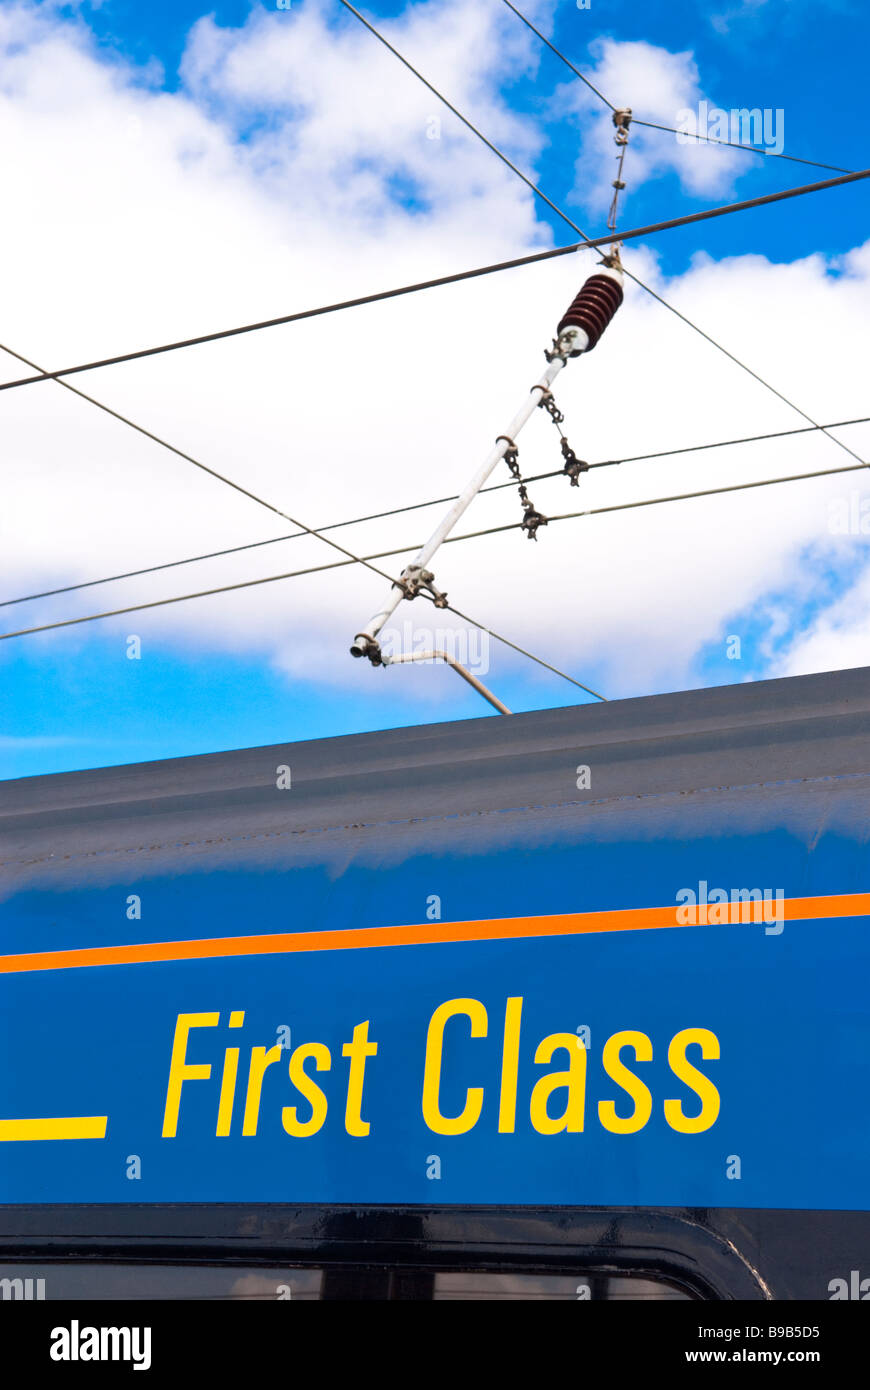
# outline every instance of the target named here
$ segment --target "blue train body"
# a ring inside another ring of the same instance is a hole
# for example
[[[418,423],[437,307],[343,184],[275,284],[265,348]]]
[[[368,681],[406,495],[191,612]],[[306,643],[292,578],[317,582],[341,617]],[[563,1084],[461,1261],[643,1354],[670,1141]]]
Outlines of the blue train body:
[[[229,1202],[867,1210],[870,911],[870,671],[857,671],[499,719],[489,719],[2,784],[3,878],[0,1005],[5,1061],[0,1087],[0,1201],[11,1204]]]

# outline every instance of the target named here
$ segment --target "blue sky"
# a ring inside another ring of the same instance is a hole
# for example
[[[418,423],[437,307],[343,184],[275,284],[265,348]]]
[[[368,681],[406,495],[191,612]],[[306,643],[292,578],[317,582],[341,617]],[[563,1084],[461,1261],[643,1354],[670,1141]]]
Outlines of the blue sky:
[[[785,111],[786,153],[855,170],[866,164],[868,117],[857,97],[865,83],[870,14],[857,0],[838,0],[822,7],[804,0],[771,0],[714,4],[695,0],[592,0],[588,11],[566,0],[551,7],[552,21],[538,25],[577,67],[589,68],[588,45],[597,37],[612,36],[623,42],[643,41],[676,52],[691,50],[721,108],[771,108]],[[730,221],[668,234],[656,244],[667,270],[681,269],[701,243],[714,256],[760,251],[774,258],[789,259],[821,248],[834,254],[854,244],[854,227],[866,205],[866,194],[859,187],[828,198],[746,214]],[[190,27],[204,15],[212,15],[219,26],[230,29],[243,25],[252,7],[246,3],[200,4],[186,0],[141,4],[136,0],[108,0],[80,8],[108,53],[122,53],[144,67],[157,58],[167,90],[177,90],[179,67]],[[570,122],[549,119],[546,130],[551,143],[538,163],[539,181],[567,211],[576,133]],[[552,103],[553,92],[571,79],[567,68],[541,45],[541,69],[532,79],[504,85],[512,107],[542,117]],[[831,176],[799,165],[747,154],[738,192],[741,198]],[[631,225],[641,225],[705,205],[705,199],[686,199],[674,177],[630,191]],[[371,20],[403,14],[404,3],[375,3],[357,7]],[[563,223],[541,204],[537,216],[552,227],[555,240],[572,239]],[[336,4],[336,25],[351,27],[357,22]],[[711,22],[716,15],[724,16],[721,28]],[[292,7],[282,15],[292,23]],[[298,11],[305,0],[293,0]]]
[[[50,361],[73,359],[286,310],[330,297],[331,276],[352,294],[356,275],[367,290],[575,238],[551,212],[497,179],[445,117],[445,145],[433,175],[423,161],[436,153],[418,142],[408,156],[401,132],[365,158],[357,124],[390,122],[362,85],[365,113],[300,78],[296,96],[271,93],[272,73],[261,54],[276,50],[312,7],[296,0],[288,12],[261,5],[261,27],[247,4],[131,3],[130,0],[72,7],[0,5],[3,12],[33,12],[62,43],[74,32],[78,57],[59,62],[58,93],[48,101],[11,81],[4,98],[39,103],[40,119],[57,122],[60,140],[70,113],[64,110],[64,82],[72,105],[87,106],[100,71],[110,75],[91,148],[91,171],[119,177],[100,143],[115,102],[140,101],[151,115],[130,127],[131,160],[152,161],[158,189],[163,119],[185,130],[172,139],[204,146],[208,188],[194,176],[170,195],[158,231],[137,247],[143,214],[121,198],[116,230],[83,240],[78,279],[88,279],[93,315],[75,309],[77,287],[60,280],[58,292],[34,249],[31,284],[40,284],[41,337],[29,336],[25,300],[16,341]],[[375,671],[348,658],[320,675],[319,641],[334,653],[367,617],[370,589],[305,589],[294,634],[281,647],[282,610],[257,611],[257,624],[248,599],[203,604],[203,631],[168,626],[160,613],[0,643],[0,777],[16,777],[435,720],[467,718],[487,712],[453,674],[442,670]],[[805,502],[799,519],[789,489],[743,494],[740,510],[698,513],[687,529],[721,540],[717,517],[746,545],[718,584],[712,571],[684,613],[675,599],[648,613],[643,543],[678,564],[683,534],[656,532],[667,508],[649,508],[623,529],[607,532],[604,555],[619,554],[620,583],[626,585],[610,635],[587,644],[582,631],[610,583],[599,565],[592,580],[579,557],[575,582],[568,553],[547,588],[545,536],[527,612],[518,610],[526,584],[496,569],[477,592],[462,570],[457,603],[609,695],[633,694],[861,663],[860,630],[866,589],[866,538],[834,545],[827,532],[814,534]],[[457,304],[472,317],[477,300],[420,297],[410,320],[405,309],[384,311],[340,330],[362,335],[373,321],[387,344],[412,323],[441,336],[394,431],[388,409],[366,413],[367,444],[387,470],[359,495],[351,493],[356,435],[341,433],[345,397],[340,374],[319,419],[320,469],[288,492],[280,464],[251,480],[245,453],[233,451],[268,393],[245,346],[77,380],[317,524],[445,491],[434,470],[448,457],[458,479],[477,464],[479,436],[494,435],[527,383],[513,356],[493,367],[493,379],[449,426],[449,448],[434,448],[431,459],[402,459],[417,419],[439,429],[437,408],[455,390],[455,363],[474,360],[475,335],[456,317]],[[652,81],[665,53],[695,66],[704,95],[726,109],[755,106],[784,112],[785,152],[853,169],[865,166],[869,117],[861,99],[870,14],[856,3],[821,8],[801,1],[640,3],[640,0],[592,0],[588,11],[566,1],[526,8],[581,69],[607,73],[607,50],[625,64],[633,51]],[[734,314],[731,342],[755,361],[807,409],[839,419],[870,413],[857,385],[837,364],[867,360],[836,282],[846,276],[866,295],[864,261],[839,262],[866,239],[866,184],[763,209],[650,240],[627,264],[680,288],[683,303],[703,323]],[[99,423],[42,386],[0,396],[10,422],[16,477],[20,473],[23,508],[8,517],[17,548],[4,570],[8,597],[133,566],[283,532],[208,492],[185,494],[163,458],[154,460],[137,441],[128,513],[122,492],[102,508],[109,473],[99,471],[75,489],[68,470],[57,484],[57,518],[45,521],[42,508],[61,440],[74,464],[104,447]],[[475,91],[474,58],[432,52],[430,72],[588,232],[602,232],[611,150],[571,76],[509,13],[499,18],[497,41],[481,48],[481,88]],[[689,331],[644,318],[650,343],[628,367],[624,386],[615,379],[632,343],[632,300],[597,351],[591,391],[613,391],[620,427],[612,431],[614,451],[649,449],[801,424],[715,358],[701,354]],[[729,154],[700,191],[673,157],[674,136],[647,131],[635,158],[628,147],[623,225],[642,223],[828,176],[823,170],[750,154]],[[219,245],[224,226],[208,199],[222,197],[235,179],[230,202],[254,247],[274,232],[293,252],[293,282],[259,281],[249,252],[239,273],[231,254],[209,278],[202,268],[201,322],[183,278],[147,288],[149,247],[181,237],[183,220],[200,216]],[[512,709],[524,710],[585,700],[581,691],[493,647],[487,680]],[[305,61],[328,74],[346,39],[360,44],[355,64],[381,71],[374,40],[337,4],[324,6],[320,46],[315,41]],[[848,462],[834,447],[816,456],[782,449],[736,464],[726,450],[716,457],[713,486],[732,477],[772,475]],[[75,596],[63,608],[34,604],[0,611],[3,630],[144,598],[150,591],[110,585]],[[340,263],[326,233],[318,240],[318,216],[334,225],[337,207],[359,230],[359,256]],[[542,296],[565,293],[549,272],[523,284],[515,338]],[[442,5],[371,4],[362,8],[374,21],[427,15],[437,26]],[[153,595],[222,583],[222,571],[176,570]],[[65,203],[58,241],[75,240],[93,214],[87,198]],[[227,575],[227,580],[295,567],[285,546]],[[816,360],[812,378],[772,354],[777,332]],[[106,283],[106,248],[94,243],[130,239],[130,256]],[[162,501],[149,531],[118,520],[149,504],[158,487]],[[402,522],[391,538],[421,540],[438,511]],[[142,279],[142,303],[115,319],[113,300]],[[43,219],[25,193],[17,202],[23,237]],[[844,317],[839,341],[820,341],[820,313]],[[170,514],[189,514],[190,542],[167,535]],[[289,405],[273,429],[293,440],[300,412]],[[611,434],[595,435],[589,456],[611,456]],[[141,660],[127,660],[125,637],[139,633]],[[347,545],[365,547],[374,533],[344,532]],[[225,416],[227,389],[218,373],[229,372],[235,416]],[[340,166],[344,122],[353,178]],[[80,504],[88,536],[69,537]],[[741,635],[738,663],[725,650],[725,638]],[[271,339],[269,351],[296,351],[288,338]],[[130,525],[130,544],[117,546],[118,525]],[[523,359],[534,364],[541,345],[532,340]],[[704,545],[691,558],[692,576],[703,563]],[[115,435],[105,437],[109,455],[123,447]],[[688,473],[674,474],[673,491],[684,490]],[[764,560],[765,536],[781,547]],[[430,618],[405,604],[404,618]],[[647,114],[642,101],[631,99],[636,115]]]

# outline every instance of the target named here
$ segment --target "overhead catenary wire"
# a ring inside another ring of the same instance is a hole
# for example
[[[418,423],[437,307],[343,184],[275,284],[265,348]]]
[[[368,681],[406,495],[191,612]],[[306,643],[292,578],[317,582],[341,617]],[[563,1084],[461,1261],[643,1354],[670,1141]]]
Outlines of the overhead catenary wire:
[[[373,25],[347,0],[338,0],[351,13],[444,105],[519,178],[544,202],[559,216],[568,221],[557,205],[492,142],[467,118],[395,48],[377,28]],[[579,227],[570,224],[587,241],[589,240]]]
[[[396,556],[418,548],[411,543],[364,557],[354,557],[280,574],[240,581],[192,593],[144,602],[98,613],[58,620],[49,623],[0,634],[0,641],[31,635],[224,593],[337,569],[355,563],[367,563]],[[767,479],[756,480],[707,489],[586,509],[550,517],[550,523],[702,498],[763,487],[809,480],[863,470],[867,465],[860,463]],[[445,538],[444,544],[448,545],[523,528],[521,522],[513,522]],[[513,644],[447,603],[446,608],[509,645]],[[543,665],[548,664],[529,653],[524,653]],[[432,601],[431,596],[422,591],[420,595]],[[581,684],[571,677],[565,676],[575,684]]]
[[[505,155],[443,96],[348,0],[339,1],[391,52],[507,166],[567,224],[588,243],[588,235]],[[736,365],[810,423],[818,424],[813,418],[793,401],[656,292],[636,275],[623,267],[623,273]],[[834,436],[828,435],[835,444],[864,465],[865,461]]]
[[[617,109],[603,93],[593,84],[591,80],[562,54],[558,50],[545,35],[532,24],[521,11],[516,8],[509,0],[504,1],[517,17],[530,29],[558,56],[568,65],[579,79],[613,112]]]
[[[600,701],[607,702],[607,697],[589,687],[555,666],[536,656],[492,629],[475,621],[451,604],[447,604],[447,609],[461,619],[473,625],[523,656],[529,657],[538,664],[563,678],[592,695]]]
[[[7,639],[127,614],[267,583],[286,578],[298,577],[341,567],[355,562],[351,558],[278,576],[269,576],[190,594],[129,606],[109,612],[83,616],[16,632],[0,634],[0,641]],[[499,642],[602,701],[606,698],[567,673],[507,638],[502,634],[448,605],[449,610],[462,620],[486,633]]]
[[[307,531],[297,531],[286,535],[267,538],[171,561],[163,562],[118,574],[80,582],[0,601],[0,608],[44,599],[200,562],[211,560],[305,537]],[[870,422],[870,417],[859,417],[830,423],[822,427],[813,425],[726,440],[722,440],[614,459],[601,460],[587,465],[589,471],[628,463],[661,459],[692,453],[814,433],[821,429],[842,428]],[[336,522],[317,528],[318,535],[326,531],[364,524],[455,501],[458,495],[453,494]],[[526,482],[533,482],[565,476],[565,468],[559,468],[527,476]],[[482,487],[481,495],[514,487],[516,480],[512,479]]]
[[[322,536],[316,531],[234,481],[205,464],[91,396],[63,380],[58,380],[61,386],[185,460],[259,504],[281,516],[310,536],[320,539],[347,557],[343,564],[360,563],[394,586],[396,581],[373,564],[371,560],[356,555],[328,537]],[[562,676],[575,685],[581,685],[574,678],[552,666],[528,652],[523,652],[526,656]],[[6,351],[37,371],[42,371],[38,364],[6,347]],[[507,645],[514,645],[487,627],[486,631]],[[0,634],[0,640],[6,638],[17,634]],[[162,606],[155,602],[146,607]],[[204,593],[188,597],[204,597]],[[44,624],[41,630],[50,630]],[[69,622],[58,625],[68,627]],[[137,611],[132,607],[126,611]],[[99,617],[114,615],[106,614]]]
[[[320,539],[347,557],[343,564],[360,563],[393,585],[397,582],[373,564],[370,559],[358,556],[327,537],[321,536],[318,532],[223,475],[172,445],[116,411],[61,379],[59,384],[120,421],[160,444],[192,464],[256,502],[286,519],[309,535]],[[523,651],[523,654],[558,674],[575,685],[582,685],[572,677],[536,657],[532,653]],[[125,612],[160,606],[167,602],[183,600],[156,601],[143,605],[128,607]],[[38,371],[42,370],[39,365],[6,347],[5,350]],[[508,639],[502,637],[490,628],[480,628],[507,645],[514,646]],[[47,631],[54,627],[72,625],[69,621],[56,624],[43,626],[34,630]],[[77,622],[94,620],[98,617],[118,616],[119,613],[106,614],[75,620]],[[19,633],[0,634],[0,640],[19,635],[25,635],[23,631]],[[199,594],[184,596],[188,598],[206,597],[206,591]],[[244,584],[229,587],[250,587],[251,581]],[[227,592],[225,587],[213,592]],[[334,568],[335,564],[331,566],[324,566],[318,568]],[[270,582],[266,580],[252,582]],[[514,647],[518,651],[522,651],[519,647]],[[316,572],[316,568],[308,571]],[[465,617],[465,621],[473,621]]]
[[[390,576],[328,537],[324,537],[290,514],[189,454],[93,397],[87,394],[63,380],[59,380],[58,384],[173,453],[200,470],[254,502],[300,528],[304,533],[322,540],[327,545],[349,557],[351,561],[360,563],[391,583],[396,583]],[[5,345],[4,350],[37,370],[41,370],[36,364]]]
[[[318,568],[334,568],[340,565],[360,563],[392,584],[396,583],[391,577],[372,563],[372,559],[385,557],[360,557],[296,519],[210,467],[93,397],[60,379],[59,384],[76,395],[174,453],[188,462],[261,505],[301,528],[302,532],[323,541],[346,556],[345,560]],[[514,644],[493,630],[474,624],[504,644],[512,647],[533,661],[554,672],[573,684],[585,689],[576,679]],[[139,611],[186,599],[207,596],[207,591],[198,594],[162,601],[155,601],[142,605],[129,606],[123,610],[78,619],[73,622],[91,621],[110,616],[118,616],[122,612]],[[6,347],[6,351],[37,371],[43,370],[36,363]],[[72,622],[68,621],[42,626],[32,631],[47,631],[57,627],[70,626]],[[248,581],[228,588],[250,587],[252,583],[271,582],[269,578],[259,581]],[[0,634],[0,640],[26,634],[23,630],[18,633]],[[211,592],[227,592],[227,585]],[[310,573],[317,572],[317,566],[306,571]],[[464,621],[474,621],[464,616]]]
[[[168,444],[165,446],[168,447],[174,452],[180,456],[187,459],[191,463],[207,472],[216,478],[234,488],[241,493],[247,496],[252,500],[290,521],[294,525],[302,528],[305,533],[322,540],[347,558],[339,563],[360,563],[377,573],[383,578],[387,579],[392,584],[396,583],[390,576],[385,574],[380,570],[371,564],[371,558],[384,558],[382,557],[363,557],[355,555],[344,547],[335,542],[299,521],[288,513],[283,511],[277,507],[261,498],[240,485],[220,474],[215,470],[207,466],[202,464],[197,460]],[[501,153],[495,146],[491,144],[481,132],[474,131],[488,146],[491,149],[511,167],[518,176],[524,180],[536,193],[540,197],[551,206],[552,209],[577,231],[588,245],[589,240],[584,232],[571,221],[548,197],[529,180],[513,165]],[[88,396],[83,392],[75,392],[85,399],[89,400],[100,408],[106,410],[116,418],[130,425],[134,428],[140,430],[143,434],[147,435],[161,444],[166,444],[166,442],[161,440],[150,432],[135,424],[125,417],[105,406],[101,403]],[[800,411],[799,407],[794,406],[792,402],[787,401],[787,398],[770,386],[754,373],[751,373],[760,381],[795,409],[808,420],[817,428],[823,429],[824,427],[820,426],[816,426],[816,422],[804,412]],[[18,354],[11,354],[18,357],[20,360],[24,361],[36,371],[39,372],[41,377],[48,375],[42,368],[22,357]],[[347,0],[341,0],[346,7],[352,10],[363,23],[367,24],[367,27],[372,28],[353,7],[347,4]],[[778,481],[797,481],[799,477],[810,476],[819,476],[817,475],[796,475],[793,479],[767,480],[771,482]],[[649,291],[649,287],[645,286],[637,277],[632,275],[631,278],[633,279],[645,289],[651,293],[655,292]],[[655,295],[656,298],[667,307],[673,309],[670,305],[659,296]],[[730,357],[741,366],[744,367],[744,364],[740,362],[729,353],[725,354]],[[690,320],[684,319],[684,321],[688,323],[699,332],[701,331],[696,325],[692,324]],[[713,339],[707,339],[723,351],[720,344],[716,343]],[[67,386],[67,388],[76,391],[74,387],[68,386],[65,382],[61,381],[62,385]],[[824,470],[828,472],[852,471],[844,469],[842,470]],[[753,484],[753,486],[761,486],[766,485],[764,482]],[[728,491],[733,489],[725,488],[727,489],[718,489],[715,491]],[[158,603],[144,605],[149,607],[154,606],[158,606]],[[12,634],[0,634],[3,637],[14,635]],[[69,620],[67,622],[58,625],[69,625]],[[456,112],[457,116],[464,120],[458,112]],[[377,31],[373,29],[373,31],[378,37],[382,37],[377,35]],[[861,461],[859,466],[864,466],[863,461]],[[334,566],[326,566],[321,568],[330,568]],[[539,659],[532,656],[533,661]],[[523,653],[526,655],[531,656],[531,653]],[[566,673],[557,672],[562,676]],[[835,440],[839,445],[841,441]],[[233,587],[246,587],[247,585]],[[421,76],[421,81],[426,81]],[[426,83],[426,85],[431,87],[431,84]],[[455,108],[451,107],[450,109],[455,111]],[[684,315],[678,315],[683,319]],[[566,678],[570,680],[574,679],[570,677]],[[83,621],[83,619],[75,620],[76,621]],[[498,636],[498,634],[493,633],[494,636]],[[253,582],[259,581],[248,581],[248,583]],[[440,97],[440,93],[435,94]],[[687,494],[684,496],[689,496],[692,494]],[[679,311],[672,310],[674,313]],[[578,681],[573,683],[580,684]],[[746,367],[745,370],[751,370]],[[846,452],[852,452],[850,449]],[[697,494],[701,496],[706,494]],[[459,537],[454,539],[463,539]],[[498,639],[502,641],[507,639]],[[548,668],[554,670],[557,668]],[[682,500],[680,499],[671,499],[674,500]],[[561,519],[567,519],[567,514],[566,517]],[[540,664],[546,665],[545,662]],[[431,90],[436,91],[432,87]],[[445,100],[443,97],[439,99]],[[704,333],[703,336],[708,337]],[[403,63],[406,60],[402,59]],[[857,458],[857,455],[852,456]],[[205,596],[204,595],[196,595],[198,596]],[[402,56],[397,54],[398,57]],[[449,106],[450,104],[445,102]],[[471,124],[467,122],[465,124]],[[471,621],[467,619],[465,621]],[[518,648],[516,650],[522,650]],[[587,689],[587,687],[582,687]]]
[[[612,112],[617,109],[610,101],[572,61],[557,47],[509,0],[503,0],[507,6]],[[690,138],[723,145],[768,157],[775,157],[815,167],[841,172],[851,172],[836,166],[771,150],[764,147],[721,138],[690,133]],[[677,135],[686,134],[674,128],[662,125],[633,116],[631,123]]]
[[[394,580],[383,571],[373,565],[370,560],[356,555],[329,538],[320,536],[318,532],[302,523],[287,513],[282,511],[273,505],[221,474],[148,431],[131,420],[121,415],[102,403],[75,388],[64,381],[60,381],[60,384],[97,407],[164,446],[217,479],[235,489],[261,505],[283,517],[297,527],[301,527],[303,532],[322,540],[347,557],[343,564],[360,563],[394,585]],[[528,652],[523,652],[526,656],[551,670],[557,669]],[[140,608],[162,606],[160,601],[128,608],[123,611],[136,611]],[[17,357],[36,370],[41,370],[36,364],[17,353],[12,353]],[[514,646],[507,639],[500,636],[487,627],[486,631],[507,645]],[[556,671],[567,680],[577,685],[581,684],[566,673]],[[46,631],[52,626],[70,626],[69,622],[45,626],[38,630]],[[23,633],[15,634],[0,634],[0,640],[16,635],[24,635]],[[192,595],[186,597],[205,597],[205,593]],[[103,617],[116,615],[103,614],[98,616]],[[88,621],[94,619],[81,619],[77,621]],[[249,587],[244,585],[240,587]],[[465,621],[474,621],[469,619]]]
[[[119,365],[259,331],[332,314],[541,262],[589,249],[596,249],[682,227],[870,178],[870,168],[848,172],[839,177],[774,192],[626,230],[565,245],[466,270],[295,312],[273,318],[84,362],[53,370],[40,370],[36,375],[0,382],[0,392]],[[1,343],[0,349],[22,361],[28,360]],[[632,276],[640,286],[652,294],[650,288]]]
[[[633,123],[644,127],[678,135],[685,135],[687,142],[696,141],[721,145],[770,158],[780,158],[807,166],[838,172],[846,173],[851,171],[840,166],[834,166],[824,162],[809,159],[771,150],[763,146],[749,145],[739,142],[696,132],[683,132],[676,129],[637,117]]]

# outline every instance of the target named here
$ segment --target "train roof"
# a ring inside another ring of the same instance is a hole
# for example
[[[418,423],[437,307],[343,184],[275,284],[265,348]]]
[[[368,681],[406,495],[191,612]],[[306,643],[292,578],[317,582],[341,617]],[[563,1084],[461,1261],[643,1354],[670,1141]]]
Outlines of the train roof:
[[[407,820],[552,803],[554,778],[564,785],[568,764],[594,767],[594,795],[613,798],[870,772],[867,735],[870,730],[870,667],[524,713],[402,728],[0,782],[0,840],[11,853],[54,841],[52,853],[70,853],[78,842],[125,843],[124,824],[195,823],[203,830],[230,822],[254,830],[279,818],[283,829],[393,824]],[[280,767],[290,768],[291,789],[276,806],[276,778]]]
[[[178,796],[205,798],[218,792],[254,792],[263,785],[263,768],[289,763],[301,791],[314,785],[324,792],[331,778],[352,776],[395,788],[397,774],[422,796],[446,774],[474,767],[483,774],[493,759],[510,768],[499,776],[500,788],[545,766],[554,752],[585,751],[597,759],[631,760],[664,741],[678,759],[681,747],[727,759],[737,774],[742,751],[769,748],[771,774],[787,749],[801,745],[806,777],[859,750],[852,743],[853,734],[863,742],[864,717],[870,714],[870,665],[851,669],[699,689],[513,714],[293,741],[195,755],[0,781],[0,813],[4,816],[91,808],[107,803],[170,801]]]
[[[397,772],[405,774],[419,791],[449,773],[494,759],[508,762],[517,771],[555,752],[584,749],[597,757],[623,756],[667,740],[676,756],[682,742],[725,756],[748,746],[775,749],[801,743],[808,757],[829,760],[835,742],[841,757],[848,749],[853,722],[870,713],[870,667],[750,682],[520,713],[508,717],[492,716],[272,744],[233,750],[0,781],[0,811],[5,815],[91,807],[109,802],[159,801],[182,794],[199,796],[262,786],[263,767],[291,762],[302,787],[348,773],[391,782]]]

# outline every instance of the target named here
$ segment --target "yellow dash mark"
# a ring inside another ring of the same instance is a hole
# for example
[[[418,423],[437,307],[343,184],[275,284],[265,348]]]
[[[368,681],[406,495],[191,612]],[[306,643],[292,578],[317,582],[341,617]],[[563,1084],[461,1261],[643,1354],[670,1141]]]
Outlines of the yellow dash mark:
[[[86,1139],[102,1139],[106,1137],[107,1116],[80,1116],[82,1117],[38,1118],[0,1120],[0,1142],[73,1140]]]

